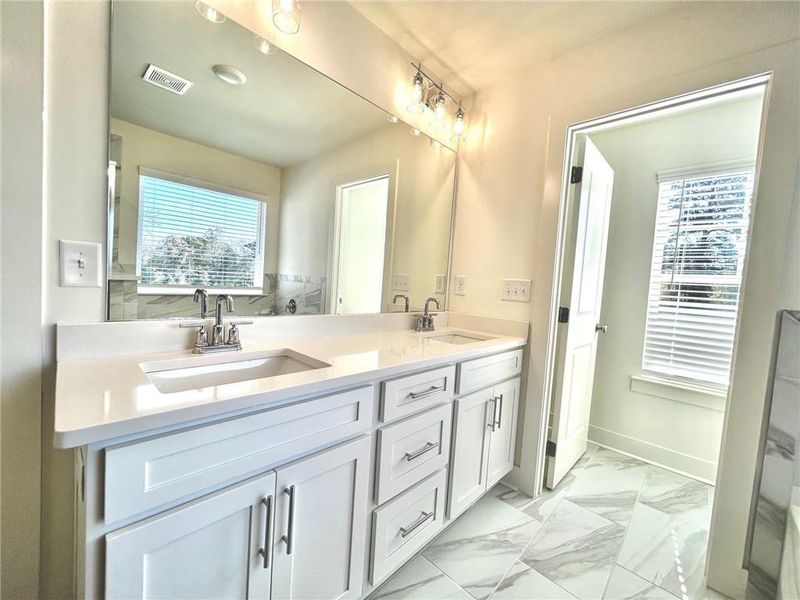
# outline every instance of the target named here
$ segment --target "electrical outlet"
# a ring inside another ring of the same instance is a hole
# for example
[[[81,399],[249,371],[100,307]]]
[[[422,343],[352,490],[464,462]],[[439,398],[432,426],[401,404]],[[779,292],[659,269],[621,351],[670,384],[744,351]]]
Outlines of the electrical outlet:
[[[446,274],[435,274],[435,284],[434,293],[439,294],[444,294],[446,291]]]
[[[466,275],[455,275],[454,295],[465,296],[466,294]]]
[[[393,278],[393,290],[402,291],[409,291],[409,276],[402,274],[395,274]]]
[[[519,279],[502,279],[501,296],[501,300],[506,301],[529,302],[530,298],[532,284],[531,280]]]

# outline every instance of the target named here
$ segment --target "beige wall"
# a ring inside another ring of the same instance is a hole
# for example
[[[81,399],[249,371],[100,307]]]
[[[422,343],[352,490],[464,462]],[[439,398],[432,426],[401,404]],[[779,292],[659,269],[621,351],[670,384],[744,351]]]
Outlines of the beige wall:
[[[589,434],[592,440],[713,482],[715,478],[724,416],[724,398],[706,395],[699,399],[705,406],[689,403],[698,400],[687,395],[680,397],[660,396],[631,391],[630,376],[640,374],[647,309],[647,301],[658,193],[657,172],[726,161],[753,159],[757,152],[762,100],[760,95],[635,125],[626,126],[590,135],[592,140],[614,170],[614,185],[605,273],[601,321],[609,326],[608,332],[599,338]]]
[[[0,56],[2,60],[0,79],[0,153],[2,157],[0,196],[0,369],[0,595],[4,598],[32,598],[37,595],[39,579],[40,486],[41,478],[41,426],[42,280],[41,276],[43,215],[42,196],[42,71],[43,13],[41,4],[30,2],[1,2]]]
[[[797,110],[800,46],[797,41],[800,4],[792,3],[707,3],[688,3],[685,8],[563,56],[532,72],[505,72],[497,84],[477,94],[472,114],[476,122],[466,144],[460,175],[453,272],[467,274],[467,297],[454,297],[451,309],[531,319],[532,331],[521,462],[512,478],[522,489],[533,490],[541,457],[538,450],[545,427],[547,354],[557,227],[567,125],[758,73],[775,71],[766,126],[764,163],[755,214],[749,281],[742,300],[742,323],[732,391],[724,426],[730,440],[722,448],[708,569],[711,585],[733,596],[742,594],[745,574],[741,567],[758,440],[758,425],[762,418],[776,309],[800,304],[797,258],[786,253],[787,243],[797,249],[797,210],[793,205],[799,127]],[[530,306],[499,302],[498,285],[501,276],[531,277],[534,281]]]
[[[136,265],[139,210],[139,168],[144,167],[192,178],[222,186],[255,193],[268,197],[267,224],[267,242],[265,256],[265,272],[274,273],[277,267],[278,235],[280,200],[281,170],[273,166],[149,129],[118,119],[111,119],[111,132],[120,135],[122,139],[121,148],[122,159],[119,222],[119,263]]]
[[[279,257],[281,273],[318,276],[328,276],[337,185],[389,172],[397,172],[395,187],[394,247],[391,272],[409,275],[409,295],[413,308],[421,309],[426,297],[434,295],[434,274],[447,272],[453,187],[455,175],[455,155],[447,149],[429,143],[427,138],[410,136],[408,126],[397,124],[383,128],[364,138],[291,168],[285,169],[282,183],[281,232]]]

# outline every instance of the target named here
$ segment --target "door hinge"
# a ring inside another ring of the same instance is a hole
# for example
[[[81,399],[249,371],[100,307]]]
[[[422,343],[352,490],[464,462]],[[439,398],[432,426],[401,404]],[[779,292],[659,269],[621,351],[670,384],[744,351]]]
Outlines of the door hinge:
[[[558,323],[568,323],[569,319],[569,307],[559,307],[558,316]]]
[[[576,183],[580,183],[582,180],[583,167],[579,166],[572,166],[571,171],[570,181],[572,184]]]
[[[551,441],[547,441],[546,448],[546,456],[553,457],[555,457],[556,453],[556,446],[555,442]]]

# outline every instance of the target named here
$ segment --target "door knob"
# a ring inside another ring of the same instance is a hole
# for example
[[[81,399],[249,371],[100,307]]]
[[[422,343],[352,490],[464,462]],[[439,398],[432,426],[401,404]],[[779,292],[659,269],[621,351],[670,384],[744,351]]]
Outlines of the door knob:
[[[607,333],[608,327],[606,324],[602,324],[602,325],[598,323],[595,327],[595,332],[598,333]]]

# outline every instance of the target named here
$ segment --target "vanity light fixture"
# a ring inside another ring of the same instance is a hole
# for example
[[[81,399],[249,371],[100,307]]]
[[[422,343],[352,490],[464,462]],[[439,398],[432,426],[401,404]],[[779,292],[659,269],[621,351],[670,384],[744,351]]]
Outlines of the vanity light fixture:
[[[399,122],[399,118],[391,113],[387,113],[386,117],[389,122],[393,124],[395,124]]]
[[[197,0],[195,6],[198,12],[206,19],[211,22],[216,24],[223,23],[226,19],[225,15],[224,15],[214,8],[210,6],[201,0]]]
[[[443,127],[448,124],[448,103],[452,103],[458,107],[452,119],[453,136],[456,140],[461,137],[465,128],[465,113],[460,100],[456,98],[445,90],[443,83],[435,81],[430,75],[425,72],[420,64],[411,63],[416,70],[412,83],[411,92],[412,103],[406,108],[409,112],[419,114],[428,112],[434,126]]]
[[[437,94],[433,103],[433,108],[434,122],[437,127],[442,127],[445,125],[446,111],[446,98],[442,89],[440,87],[438,94]]]
[[[300,0],[272,0],[273,13],[272,18],[277,29],[286,34],[295,34],[299,32],[303,9]]]
[[[261,53],[265,55],[273,55],[275,52],[275,47],[270,42],[263,38],[259,36],[255,36],[255,45],[257,50]]]
[[[408,105],[407,110],[411,113],[420,114],[424,112],[425,106],[423,101],[424,89],[424,78],[420,69],[419,68],[412,81],[411,98],[411,104]]]
[[[459,138],[463,135],[465,128],[464,116],[465,117],[464,111],[460,103],[456,113],[455,118],[453,125],[453,138]]]
[[[217,64],[212,67],[212,70],[217,77],[224,82],[230,85],[239,86],[245,84],[247,80],[246,75],[242,72],[234,67],[229,65]]]

